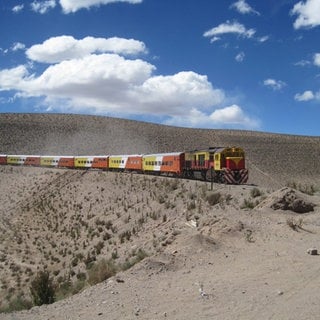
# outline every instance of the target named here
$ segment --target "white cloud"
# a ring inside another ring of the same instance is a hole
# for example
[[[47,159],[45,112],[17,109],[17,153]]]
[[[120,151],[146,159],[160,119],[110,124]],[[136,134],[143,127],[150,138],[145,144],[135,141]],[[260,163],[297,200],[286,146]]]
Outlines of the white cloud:
[[[13,51],[23,50],[25,49],[25,45],[23,43],[17,42],[15,43],[14,43],[11,49]]]
[[[75,0],[59,0],[64,13],[70,13],[75,12],[83,8],[88,9],[93,6],[97,6],[104,5],[112,3],[121,2],[126,2],[132,4],[137,4],[142,3],[143,0]]]
[[[243,25],[237,22],[232,22],[228,21],[226,22],[221,24],[205,32],[203,35],[205,37],[211,38],[211,42],[217,41],[221,35],[228,34],[236,34],[245,38],[251,38],[255,34],[255,30],[253,29],[248,29]]]
[[[316,53],[313,58],[314,58],[313,62],[315,63],[313,64],[320,67],[320,53]]]
[[[18,13],[22,11],[24,7],[24,4],[20,4],[22,5],[17,5],[12,8],[12,10],[14,13]]]
[[[271,88],[276,91],[279,90],[280,90],[286,86],[286,83],[280,80],[271,79],[268,79],[264,80],[263,84],[266,86]]]
[[[35,1],[30,4],[32,10],[38,13],[43,14],[47,13],[50,9],[53,9],[56,5],[56,0],[45,0],[47,1],[38,2],[40,1]]]
[[[301,60],[293,64],[296,66],[300,66],[303,67],[309,65],[310,65],[310,61],[306,60]]]
[[[231,106],[216,110],[210,115],[210,119],[216,123],[225,124],[235,125],[239,125],[244,127],[248,127],[257,126],[257,122],[256,121],[251,119],[245,115],[242,109],[237,105],[231,105]]]
[[[261,36],[263,37],[259,37],[257,40],[262,43],[268,41],[270,37],[268,36]]]
[[[193,72],[182,72],[169,76],[156,76],[152,74],[156,67],[140,59],[130,60],[115,54],[104,54],[96,55],[92,54],[82,58],[64,61],[50,66],[39,76],[29,73],[25,66],[7,70],[0,71],[0,90],[17,90],[21,96],[30,97],[44,97],[52,103],[65,99],[75,111],[85,108],[98,113],[135,114],[145,114],[177,116],[182,115],[193,107],[205,110],[222,102],[224,98],[224,92],[218,89],[214,89],[206,76],[200,75]]]
[[[295,15],[299,16],[295,19],[294,26],[295,29],[306,28],[312,28],[320,25],[320,1],[318,0],[306,0],[305,2],[301,1],[294,5],[293,9],[291,11],[291,15]]]
[[[168,123],[199,127],[220,127],[227,126],[235,128],[256,128],[257,122],[246,115],[240,107],[236,106],[221,108],[228,98],[223,90],[213,87],[206,75],[202,75],[191,71],[184,71],[169,75],[155,75],[156,66],[146,61],[136,58],[129,58],[118,53],[111,53],[103,51],[114,51],[127,52],[128,48],[137,53],[145,53],[144,43],[127,42],[119,48],[119,42],[115,41],[110,44],[103,39],[87,38],[80,40],[76,40],[72,38],[56,37],[54,46],[49,40],[31,47],[27,52],[27,57],[33,61],[30,65],[21,65],[15,68],[0,70],[0,91],[6,91],[12,94],[15,98],[24,99],[32,98],[38,100],[37,106],[41,103],[43,110],[49,110],[63,112],[81,112],[112,115],[126,117],[136,115],[154,116],[167,119]],[[37,75],[37,62],[45,62],[50,64]],[[139,44],[136,48],[133,44]]]
[[[129,55],[132,54],[144,53],[147,51],[143,42],[132,39],[116,38],[118,37],[108,38],[102,38],[86,37],[80,40],[75,39],[71,36],[60,36],[58,37],[52,37],[40,44],[35,45],[28,49],[26,53],[28,58],[37,62],[52,63],[57,63],[66,60],[81,58],[91,54],[92,53],[116,53]]]
[[[220,104],[224,99],[224,92],[218,89],[214,89],[206,76],[189,71],[190,72],[180,72],[174,75],[168,76],[154,76],[149,78],[140,86],[135,88],[135,90],[131,96],[132,100],[138,102],[144,110],[154,110],[153,113],[160,114],[169,114],[172,116],[182,116],[191,108],[196,107],[202,109],[206,109]]]
[[[244,52],[240,52],[240,53],[236,55],[235,60],[238,62],[242,62],[243,61],[245,57],[245,53]]]
[[[20,90],[21,88],[21,83],[25,81],[28,81],[28,71],[25,66],[21,65],[20,66],[10,69],[4,69],[0,71],[0,91],[5,91],[15,89]],[[15,85],[16,83],[17,87]]]
[[[295,100],[300,101],[309,101],[315,99],[315,96],[312,91],[308,90],[306,91],[301,94],[296,94],[294,97]]]
[[[175,116],[165,121],[165,124],[170,125],[189,127],[208,128],[227,128],[258,129],[260,126],[260,121],[251,117],[247,116],[241,107],[237,105],[232,105],[226,107],[217,109],[211,113],[204,112],[196,108],[192,108],[182,116]]]
[[[252,8],[245,0],[239,0],[235,2],[231,5],[231,9],[232,8],[236,9],[239,13],[244,14],[255,14],[260,15],[260,13]]]

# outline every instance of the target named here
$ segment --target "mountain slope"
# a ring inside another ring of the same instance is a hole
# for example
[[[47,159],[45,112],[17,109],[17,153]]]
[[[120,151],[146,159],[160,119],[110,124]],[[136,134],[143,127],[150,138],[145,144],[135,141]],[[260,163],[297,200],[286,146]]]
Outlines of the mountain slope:
[[[275,134],[249,131],[229,130],[215,130],[180,128],[127,120],[93,116],[53,114],[0,114],[0,153],[9,154],[83,154],[114,154],[147,153],[181,151],[205,148],[212,146],[240,146],[245,149],[247,158],[247,165],[250,171],[250,183],[277,187],[293,181],[297,183],[303,182],[316,183],[320,176],[320,167],[318,163],[320,156],[320,137],[313,137]]]

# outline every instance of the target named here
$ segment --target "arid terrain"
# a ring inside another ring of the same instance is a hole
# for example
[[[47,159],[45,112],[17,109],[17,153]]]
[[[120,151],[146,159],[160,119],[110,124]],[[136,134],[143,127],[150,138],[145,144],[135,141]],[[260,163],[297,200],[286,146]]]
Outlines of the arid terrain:
[[[27,114],[0,114],[0,154],[45,154],[49,155],[72,154],[121,154],[166,152],[205,148],[211,146],[240,146],[245,148],[250,179],[248,184],[235,186],[214,184],[198,181],[125,173],[4,166],[0,167],[0,308],[4,311],[27,303],[30,299],[30,285],[40,270],[48,271],[55,285],[57,302],[23,311],[0,314],[0,319],[20,320],[65,319],[191,319],[319,319],[320,254],[311,254],[310,248],[320,250],[320,137],[308,137],[245,131],[211,130],[178,128],[125,120],[91,116]],[[100,282],[107,273],[111,277]]]

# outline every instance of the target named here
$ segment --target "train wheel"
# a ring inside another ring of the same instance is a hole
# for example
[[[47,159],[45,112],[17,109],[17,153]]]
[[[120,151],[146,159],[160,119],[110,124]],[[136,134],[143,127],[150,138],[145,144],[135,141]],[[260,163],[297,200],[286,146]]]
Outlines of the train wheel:
[[[215,171],[211,169],[210,169],[206,171],[206,179],[204,180],[211,182],[215,182],[217,177],[215,176],[217,176]]]

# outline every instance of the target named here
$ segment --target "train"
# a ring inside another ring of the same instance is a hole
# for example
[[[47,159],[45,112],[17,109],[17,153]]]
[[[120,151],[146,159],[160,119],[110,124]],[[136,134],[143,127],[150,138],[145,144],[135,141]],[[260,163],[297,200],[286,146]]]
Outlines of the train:
[[[212,147],[205,149],[181,152],[145,154],[113,155],[94,155],[68,156],[62,155],[58,156],[44,155],[12,155],[0,154],[0,165],[9,165],[30,166],[54,168],[81,169],[95,169],[113,171],[120,171],[162,175],[207,181],[219,183],[232,184],[245,184],[248,180],[248,170],[245,165],[245,154],[243,149],[239,147]]]

